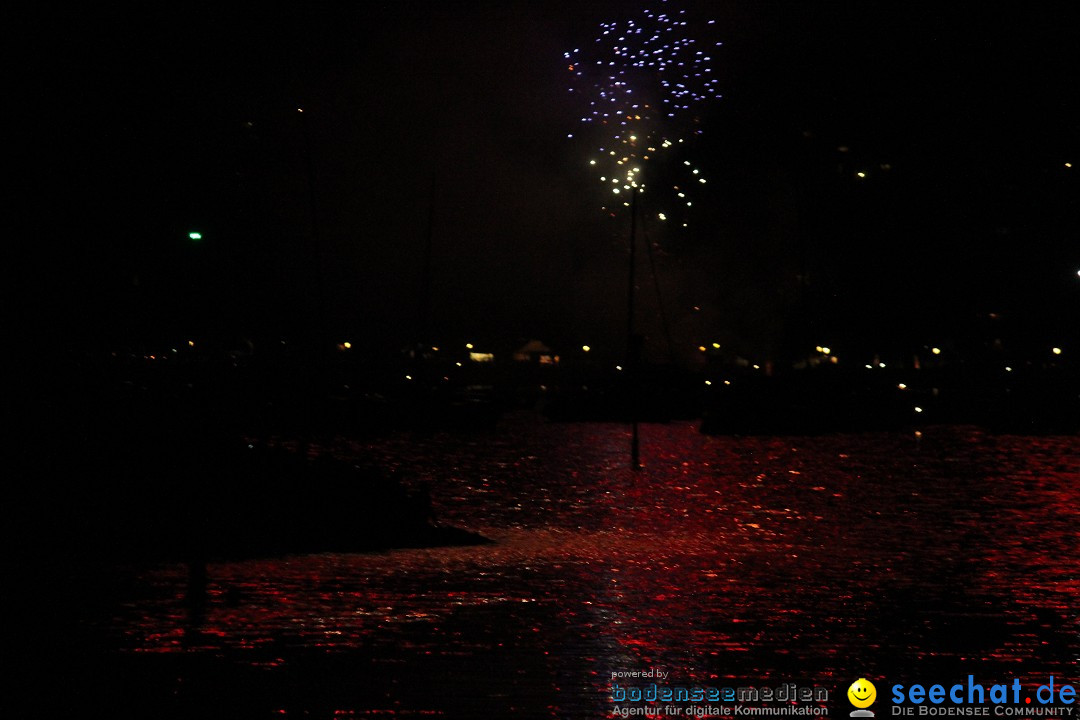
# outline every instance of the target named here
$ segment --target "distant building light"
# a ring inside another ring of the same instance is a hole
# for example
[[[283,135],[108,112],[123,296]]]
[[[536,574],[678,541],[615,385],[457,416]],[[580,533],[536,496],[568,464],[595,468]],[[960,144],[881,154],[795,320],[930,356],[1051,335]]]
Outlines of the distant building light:
[[[731,381],[729,380],[724,380],[723,383],[724,385],[729,386],[731,385]]]
[[[936,355],[940,355],[941,353],[941,349],[937,347],[933,347],[931,350],[932,354]]]
[[[917,413],[922,413],[923,411],[924,410],[920,407],[915,405],[914,410]]]
[[[831,350],[829,347],[822,347],[819,351],[826,355],[830,354]]]
[[[714,342],[712,345],[713,349],[719,349],[721,348],[721,344]]]
[[[622,371],[623,369],[624,368],[620,365],[617,365],[616,368],[617,371]]]
[[[193,241],[200,241],[203,237],[201,233],[193,231],[188,233],[189,239]]]
[[[494,355],[491,353],[474,352],[470,352],[469,355],[470,360],[474,362],[494,362]]]
[[[706,352],[707,348],[703,345],[701,346],[699,346],[698,349],[701,352]]]
[[[1005,369],[1006,372],[1012,372],[1012,367],[1008,366],[1006,366]]]
[[[466,343],[465,345],[466,349],[472,350],[474,346],[472,343]]]
[[[907,385],[904,383],[899,383],[898,385],[898,389],[902,390],[906,390],[907,389]]]
[[[1061,355],[1062,353],[1062,349],[1058,347],[1054,347],[1053,349],[1052,347],[1052,353],[1056,355]]]
[[[706,386],[710,386],[712,385],[712,381],[710,380],[705,380],[705,384]]]
[[[342,347],[345,349],[351,349],[352,345],[351,342],[347,341],[342,343]]]
[[[583,345],[582,347],[582,351],[587,353],[591,351],[591,347],[588,345]]]

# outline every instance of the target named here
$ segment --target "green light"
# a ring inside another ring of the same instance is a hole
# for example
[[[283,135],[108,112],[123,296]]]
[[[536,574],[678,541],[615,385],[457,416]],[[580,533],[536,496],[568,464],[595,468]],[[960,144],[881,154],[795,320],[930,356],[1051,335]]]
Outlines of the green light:
[[[202,239],[202,234],[199,232],[189,232],[188,236],[190,240],[194,241],[198,241]]]

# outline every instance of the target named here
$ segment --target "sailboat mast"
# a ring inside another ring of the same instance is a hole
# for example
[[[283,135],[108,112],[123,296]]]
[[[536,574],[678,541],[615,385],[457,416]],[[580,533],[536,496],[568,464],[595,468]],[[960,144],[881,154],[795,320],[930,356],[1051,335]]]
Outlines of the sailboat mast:
[[[638,190],[635,186],[631,195],[631,216],[629,266],[628,276],[627,343],[626,370],[628,382],[629,404],[632,428],[631,437],[631,469],[637,472],[640,468],[639,454],[638,387],[639,343],[634,331],[635,310],[636,234],[637,199]]]
[[[424,242],[422,262],[419,315],[415,351],[418,359],[431,344],[430,329],[431,324],[432,266],[436,178],[433,174],[429,196],[429,207],[428,222]]]

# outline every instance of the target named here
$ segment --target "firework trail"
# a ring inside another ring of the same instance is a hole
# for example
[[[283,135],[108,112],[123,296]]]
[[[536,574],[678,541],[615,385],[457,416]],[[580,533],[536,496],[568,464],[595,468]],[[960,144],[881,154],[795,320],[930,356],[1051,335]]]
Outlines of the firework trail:
[[[589,143],[587,162],[605,188],[603,209],[613,217],[628,210],[631,190],[653,194],[651,217],[687,227],[695,196],[707,182],[700,168],[688,158],[693,140],[700,135],[701,111],[709,102],[721,98],[711,66],[714,52],[721,43],[699,40],[701,31],[716,21],[692,24],[684,10],[668,10],[667,0],[659,0],[660,10],[644,9],[637,19],[601,23],[599,34],[590,46],[563,53],[573,80],[570,88],[583,107],[578,134]]]

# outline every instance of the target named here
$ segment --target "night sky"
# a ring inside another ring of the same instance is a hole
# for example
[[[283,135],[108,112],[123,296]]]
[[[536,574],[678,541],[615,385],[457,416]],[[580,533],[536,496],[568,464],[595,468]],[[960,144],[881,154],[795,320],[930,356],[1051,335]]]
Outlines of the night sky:
[[[563,52],[594,42],[600,22],[637,16],[643,4],[610,2],[405,3],[40,5],[13,10],[17,35],[13,110],[25,124],[14,141],[17,159],[15,248],[27,251],[27,270],[15,286],[23,315],[43,338],[71,337],[103,344],[170,342],[191,335],[264,340],[313,332],[394,349],[417,338],[425,238],[432,242],[431,341],[509,342],[534,336],[553,344],[618,347],[624,326],[627,223],[608,217],[578,136],[581,99],[572,94]],[[1078,221],[1080,14],[1074,3],[772,3],[739,1],[664,5],[686,8],[724,42],[712,61],[724,97],[703,107],[693,160],[713,179],[684,233],[651,223],[648,192],[641,208],[677,356],[715,337],[744,353],[778,355],[821,342],[944,342],[982,327],[991,313],[1018,333],[1063,344],[1080,317]],[[657,295],[644,253],[639,271],[642,330],[654,348],[662,342]]]

